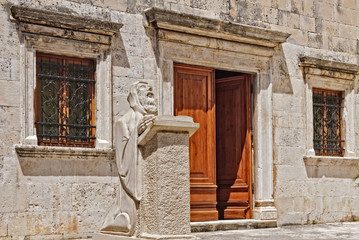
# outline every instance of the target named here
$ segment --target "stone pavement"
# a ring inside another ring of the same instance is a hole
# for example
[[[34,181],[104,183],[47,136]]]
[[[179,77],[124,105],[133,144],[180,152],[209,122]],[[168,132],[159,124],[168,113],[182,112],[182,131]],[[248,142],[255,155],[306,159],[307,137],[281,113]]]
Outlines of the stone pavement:
[[[355,240],[359,240],[359,222],[346,222],[344,223],[316,224],[317,225],[300,225],[284,226],[276,228],[272,228],[240,230],[223,231],[211,232],[193,233],[194,235],[203,239],[204,240],[237,240],[235,239],[244,240],[271,240],[269,239],[282,240],[292,239],[301,240]]]

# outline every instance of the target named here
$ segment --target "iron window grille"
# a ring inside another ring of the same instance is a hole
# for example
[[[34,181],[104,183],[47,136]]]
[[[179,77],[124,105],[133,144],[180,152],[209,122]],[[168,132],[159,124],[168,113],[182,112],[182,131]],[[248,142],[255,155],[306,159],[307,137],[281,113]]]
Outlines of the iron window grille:
[[[342,92],[338,91],[334,91],[321,89],[313,89],[313,119],[314,129],[313,134],[314,148],[316,155],[329,156],[343,156],[344,152],[344,142],[342,134],[342,119],[343,101]]]
[[[53,55],[42,53],[36,53],[36,71],[37,83],[35,91],[35,124],[37,132],[38,145],[53,146],[94,147],[95,139],[94,96],[95,88],[95,81],[94,77],[95,69],[95,65],[93,60],[87,59]]]

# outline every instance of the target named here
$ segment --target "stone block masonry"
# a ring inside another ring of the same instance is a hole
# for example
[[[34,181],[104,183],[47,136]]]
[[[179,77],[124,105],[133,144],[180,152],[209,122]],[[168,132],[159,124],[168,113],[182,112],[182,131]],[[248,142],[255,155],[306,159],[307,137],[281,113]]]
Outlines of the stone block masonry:
[[[310,99],[310,89],[300,62],[301,56],[354,65],[359,65],[358,48],[359,2],[354,0],[323,1],[309,0],[237,0],[188,1],[160,0],[149,1],[101,0],[86,1],[78,0],[0,0],[0,239],[87,239],[100,230],[103,219],[116,197],[118,178],[112,150],[114,143],[112,135],[108,134],[107,148],[88,152],[82,149],[74,152],[63,150],[36,151],[31,158],[22,159],[14,146],[26,147],[27,123],[34,121],[33,111],[26,113],[23,108],[34,110],[34,101],[32,93],[36,88],[24,79],[36,79],[36,67],[28,65],[36,51],[56,54],[60,48],[62,54],[71,56],[83,46],[83,41],[73,38],[69,29],[65,28],[70,37],[55,50],[50,46],[59,39],[55,36],[48,36],[43,32],[40,44],[32,49],[33,33],[24,38],[19,23],[11,14],[10,7],[14,5],[103,21],[113,24],[123,24],[111,40],[111,47],[105,50],[103,45],[94,50],[94,44],[85,44],[87,50],[75,56],[95,59],[101,72],[95,81],[101,81],[109,75],[108,85],[100,85],[106,90],[96,92],[96,100],[111,99],[106,108],[111,110],[103,112],[104,120],[99,128],[108,125],[108,133],[115,133],[113,123],[129,109],[126,98],[131,84],[137,81],[151,82],[156,96],[163,96],[163,92],[173,93],[172,74],[173,62],[210,67],[220,66],[220,70],[251,73],[254,79],[253,90],[258,98],[253,98],[254,105],[259,107],[253,108],[253,119],[270,119],[265,122],[258,122],[254,131],[256,139],[253,150],[254,156],[263,159],[272,158],[273,163],[270,167],[253,162],[254,176],[269,174],[267,179],[272,183],[274,205],[277,210],[278,225],[293,224],[309,224],[313,222],[355,221],[359,216],[359,188],[357,182],[341,173],[340,177],[334,175],[331,168],[319,177],[317,173],[308,172],[304,158],[310,156],[308,126],[311,126],[307,104]],[[145,9],[153,7],[219,21],[218,30],[228,22],[253,26],[268,31],[279,31],[291,33],[285,43],[268,49],[256,46],[257,42],[236,36],[238,45],[233,44],[233,34],[228,40],[198,34],[198,29],[183,28],[183,22],[176,22],[177,33],[162,30],[163,35],[155,34],[144,13]],[[350,87],[343,89],[342,84],[336,85],[345,96],[343,118],[344,141],[348,150],[344,157],[359,163],[359,107],[358,73],[343,68],[344,74],[351,74],[355,76]],[[160,111],[173,115],[173,95],[169,94],[158,100]],[[334,77],[318,76],[324,79],[321,87],[334,89],[333,85],[327,84]],[[164,191],[159,202],[171,197]],[[265,144],[264,150],[257,151],[259,142]],[[255,193],[267,191],[265,189],[255,189]],[[273,51],[282,53],[273,58]],[[323,67],[328,74],[334,70]],[[157,41],[161,41],[163,48],[158,47]],[[281,67],[272,69],[272,63]],[[177,211],[164,204],[171,211]],[[157,208],[164,212],[168,210]],[[164,223],[160,227],[168,226]]]

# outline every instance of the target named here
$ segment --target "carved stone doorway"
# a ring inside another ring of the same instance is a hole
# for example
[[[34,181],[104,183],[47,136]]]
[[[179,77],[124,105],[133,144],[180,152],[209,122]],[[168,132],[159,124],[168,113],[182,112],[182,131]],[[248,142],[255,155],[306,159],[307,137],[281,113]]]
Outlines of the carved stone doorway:
[[[251,75],[241,73],[222,71],[211,68],[200,67],[181,64],[174,64],[174,115],[185,115],[193,117],[195,122],[200,123],[200,129],[190,138],[190,159],[191,205],[191,221],[206,221],[222,219],[240,219],[252,217],[252,174],[251,164],[252,160],[251,127]]]

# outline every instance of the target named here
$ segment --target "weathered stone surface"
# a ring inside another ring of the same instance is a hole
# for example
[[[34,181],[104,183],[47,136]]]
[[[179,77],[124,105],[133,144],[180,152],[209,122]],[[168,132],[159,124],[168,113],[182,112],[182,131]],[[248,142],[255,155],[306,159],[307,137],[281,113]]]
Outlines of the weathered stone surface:
[[[0,80],[0,106],[12,106],[16,107],[19,106],[20,98],[19,93],[19,89],[20,85],[19,82],[15,81]],[[10,80],[10,69],[8,69],[9,73],[8,74],[8,80]],[[10,58],[9,60],[9,65],[10,63]]]
[[[304,146],[305,138],[304,129],[294,128],[276,128],[274,131],[274,140],[278,146],[287,146],[289,145],[295,147],[302,147]]]
[[[309,32],[308,35],[308,46],[314,48],[322,48],[323,46],[323,35],[315,33],[313,33]]]
[[[112,205],[112,201],[114,197],[115,189],[113,184],[106,183],[104,184],[97,184],[99,183],[93,184],[89,183],[87,184],[73,184],[71,188],[72,193],[72,197],[71,201],[73,210],[80,212],[83,214],[87,212],[93,212],[95,208],[97,212],[107,212],[111,205]],[[101,201],[101,205],[97,204]]]
[[[315,18],[304,16],[306,15],[300,15],[300,27],[301,29],[306,31],[315,32]]]
[[[0,80],[10,80],[11,78],[11,59],[9,58],[0,58]]]
[[[64,233],[77,233],[78,223],[77,214],[69,212],[38,212],[36,213],[13,213],[9,214],[8,219],[8,235],[13,236],[39,235],[46,235]]]
[[[31,184],[27,185],[26,193],[27,205],[27,211],[32,212],[57,211],[71,211],[72,209],[71,201],[68,201],[68,199],[71,199],[71,185],[67,184],[49,184],[43,183],[45,184]],[[21,193],[19,190],[19,194]]]
[[[281,180],[284,181],[299,181],[306,180],[307,177],[305,173],[305,169],[304,166],[300,166],[296,165],[292,166],[293,165],[277,165],[276,168],[276,173],[281,176]]]
[[[254,200],[274,196],[274,204],[278,210],[278,224],[297,224],[319,222],[359,220],[359,183],[350,178],[356,175],[357,168],[347,163],[355,160],[359,155],[358,118],[358,89],[357,85],[358,65],[358,16],[359,2],[354,0],[317,1],[311,0],[236,0],[193,1],[189,0],[140,1],[120,0],[2,0],[0,6],[0,225],[0,239],[87,239],[101,227],[101,221],[115,198],[117,189],[116,165],[111,154],[88,151],[83,155],[71,151],[51,149],[36,153],[17,153],[14,146],[23,142],[27,131],[33,128],[33,115],[23,114],[24,99],[31,99],[25,105],[31,110],[35,104],[30,95],[33,90],[34,72],[25,70],[25,58],[24,49],[30,52],[45,51],[57,54],[50,45],[59,42],[64,54],[87,58],[90,50],[81,50],[79,41],[95,41],[111,45],[111,49],[98,53],[98,48],[91,48],[91,57],[98,61],[102,56],[112,55],[107,67],[98,66],[99,75],[96,80],[107,92],[96,88],[98,100],[108,97],[112,101],[101,115],[106,115],[106,119],[98,127],[100,132],[111,132],[113,121],[124,115],[129,108],[127,103],[128,85],[139,80],[144,80],[154,85],[155,92],[163,95],[158,99],[161,113],[173,114],[173,80],[172,63],[177,62],[231,71],[253,74],[254,104],[254,161],[255,185],[259,181],[268,182],[255,190]],[[313,59],[307,67],[314,64],[322,69],[309,69],[307,73],[317,78],[328,77],[342,83],[349,81],[352,86],[347,92],[344,103],[349,105],[344,112],[346,150],[352,154],[336,164],[328,164],[328,159],[314,159],[318,164],[312,166],[311,174],[305,167],[308,138],[308,101],[307,82],[299,59],[304,56]],[[40,33],[48,37],[38,38],[28,35],[29,41],[21,40],[20,27],[11,16],[11,5],[21,6],[15,15],[16,19],[44,24],[46,27],[26,29],[29,34]],[[158,34],[151,29],[143,10],[154,7],[175,12],[158,21],[164,30]],[[292,33],[280,49],[262,46],[275,46],[287,36],[279,32]],[[175,212],[179,211],[165,204],[156,210]],[[50,41],[49,36],[60,38],[72,33],[67,38],[65,46],[59,39]],[[33,48],[27,43],[44,40],[43,45]],[[112,137],[107,137],[107,147],[113,147]],[[161,200],[172,197],[164,192]],[[110,81],[103,85],[105,74]],[[76,28],[78,32],[70,32],[68,28]],[[21,155],[32,156],[24,161]],[[163,43],[160,48],[157,44],[157,39]],[[108,35],[114,35],[110,43]],[[24,128],[25,122],[32,122]],[[168,22],[175,25],[162,25]],[[353,124],[347,126],[349,119]],[[169,28],[177,30],[172,33]]]
[[[302,160],[306,152],[306,149],[303,147],[295,147],[281,146],[278,146],[274,147],[274,160],[275,164],[287,164],[293,166],[303,166],[304,164]]]
[[[6,131],[3,131],[5,130],[0,131],[0,150],[4,156],[14,156],[13,146],[20,143],[20,131],[18,130],[10,129]]]

